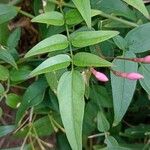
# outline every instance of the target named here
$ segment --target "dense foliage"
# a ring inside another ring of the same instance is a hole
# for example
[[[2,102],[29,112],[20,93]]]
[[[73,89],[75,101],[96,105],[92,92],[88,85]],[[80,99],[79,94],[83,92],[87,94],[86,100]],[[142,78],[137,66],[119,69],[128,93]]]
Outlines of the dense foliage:
[[[52,149],[63,150],[131,150],[148,150],[150,147],[150,127],[149,123],[150,111],[150,57],[149,53],[150,47],[150,5],[148,1],[136,0],[31,0],[14,0],[10,1],[4,0],[0,2],[0,99],[1,103],[0,112],[1,121],[0,130],[0,147],[3,149],[7,148],[11,150],[40,150]],[[11,141],[16,142],[13,145]]]

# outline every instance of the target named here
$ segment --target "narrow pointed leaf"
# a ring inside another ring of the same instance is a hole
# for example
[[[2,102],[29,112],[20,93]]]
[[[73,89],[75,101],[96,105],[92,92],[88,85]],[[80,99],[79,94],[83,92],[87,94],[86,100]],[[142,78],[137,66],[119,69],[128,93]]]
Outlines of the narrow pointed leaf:
[[[110,129],[110,125],[106,117],[102,111],[99,111],[97,115],[97,127],[100,132],[105,132],[109,130]]]
[[[78,53],[74,56],[73,61],[76,66],[85,67],[107,67],[112,65],[112,64],[104,59],[103,59],[100,57],[94,54],[84,52],[80,52]]]
[[[0,24],[1,24],[10,20],[13,18],[17,15],[17,11],[15,7],[10,5],[4,4],[0,4]]]
[[[0,60],[2,60],[6,62],[7,63],[8,63],[14,67],[17,68],[17,65],[13,57],[9,52],[10,51],[0,48]]]
[[[146,17],[149,18],[149,14],[147,9],[146,8],[144,4],[144,1],[142,0],[122,0],[125,2],[138,10]]]
[[[58,34],[54,35],[50,37],[45,39],[32,48],[25,56],[26,57],[30,57],[36,55],[42,54],[54,51],[62,50],[68,47],[68,42],[67,37],[61,34]]]
[[[81,15],[77,9],[72,9],[68,11],[65,16],[66,22],[68,25],[75,25],[80,23],[84,20],[83,19]],[[91,16],[93,17],[97,15],[99,15],[99,11],[97,10],[91,10]]]
[[[116,126],[121,121],[125,114],[132,100],[133,96],[136,86],[136,81],[134,81],[123,78],[117,76],[112,73],[111,74],[111,81],[113,97],[114,113],[114,121],[113,125]],[[137,63],[123,60],[114,60],[114,65],[113,69],[118,71],[127,72],[137,72],[138,66],[138,64]],[[128,58],[134,58],[135,56],[134,54],[130,52],[126,52],[125,57]]]
[[[73,46],[78,47],[84,47],[100,43],[101,42],[105,41],[119,34],[119,32],[117,31],[80,31],[82,32],[77,32],[72,34],[71,37],[71,42]]]
[[[64,23],[64,19],[63,15],[59,12],[55,11],[50,11],[52,12],[47,12],[39,15],[32,19],[32,22],[44,23],[50,25],[58,26],[62,26]]]
[[[4,126],[0,126],[0,137],[2,137],[10,133],[15,129],[15,125],[6,125]]]
[[[72,148],[72,150],[82,150],[82,127],[84,111],[84,104],[85,106],[84,99],[85,87],[83,79],[81,75],[78,71],[71,71],[73,72],[68,72],[64,73],[59,82],[57,93],[58,98],[59,100],[59,104],[60,112],[63,123],[66,133],[68,140]]]
[[[91,11],[90,0],[72,0],[75,5],[83,18],[84,19],[86,23],[89,28],[91,27]]]
[[[45,91],[48,86],[47,82],[45,81],[47,80],[41,79],[38,80],[34,82],[28,87],[23,96],[23,99],[18,109],[16,116],[16,123],[18,124],[24,115],[27,110],[31,107],[35,106],[41,103],[43,100],[45,93]]]
[[[52,57],[49,58],[42,63],[35,69],[30,73],[30,75],[31,77],[41,74],[50,72],[58,70],[64,68],[68,67],[70,65],[71,59],[68,55],[64,54],[62,54]]]

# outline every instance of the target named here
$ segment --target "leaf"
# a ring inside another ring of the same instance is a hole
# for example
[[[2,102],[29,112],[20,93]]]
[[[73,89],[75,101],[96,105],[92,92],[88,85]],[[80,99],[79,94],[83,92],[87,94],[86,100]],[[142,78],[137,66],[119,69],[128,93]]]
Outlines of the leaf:
[[[109,130],[110,129],[110,125],[106,117],[102,111],[99,111],[97,115],[97,127],[100,132],[105,132]]]
[[[128,46],[127,43],[127,41],[119,35],[118,35],[114,37],[113,40],[117,47],[122,50],[126,50]]]
[[[54,131],[53,127],[51,123],[51,121],[48,116],[43,116],[45,117],[40,117],[42,118],[38,119],[34,122],[33,123],[33,127],[35,128],[37,135],[41,137],[46,136],[47,136],[51,135]],[[29,126],[25,126],[23,129],[23,130],[18,131],[15,135],[17,137],[21,137],[21,138],[26,136],[26,135],[29,130]],[[31,135],[34,135],[35,137],[35,133],[32,129],[31,131]]]
[[[80,52],[76,54],[73,58],[73,62],[76,66],[85,67],[108,67],[112,65],[111,63],[94,54],[89,53],[85,52]]]
[[[138,138],[143,138],[147,135],[149,134],[150,130],[150,125],[148,124],[139,124],[141,125],[134,126],[130,128],[128,128],[126,129],[124,134],[127,136],[137,139]]]
[[[3,113],[3,111],[1,107],[0,108],[0,119],[2,117]]]
[[[0,66],[0,81],[6,81],[9,77],[9,72],[7,68],[1,65]]]
[[[59,12],[55,11],[50,11],[52,12],[47,12],[39,15],[32,19],[31,21],[33,22],[44,23],[49,25],[60,26],[64,25],[64,19],[63,15]]]
[[[84,20],[83,19],[81,15],[77,9],[72,9],[68,11],[65,15],[66,23],[69,25],[75,25],[80,23]],[[99,15],[99,11],[95,10],[91,10],[91,16],[93,17],[97,15]]]
[[[2,84],[0,82],[0,96],[4,94],[3,93],[5,92],[5,90]]]
[[[54,35],[50,37],[45,39],[32,48],[25,56],[26,58],[29,57],[36,55],[42,54],[55,51],[62,50],[68,47],[68,42],[67,37],[61,34],[58,34]]]
[[[10,35],[7,41],[7,46],[11,48],[14,48],[18,46],[18,43],[20,39],[21,33],[21,28],[16,28]]]
[[[113,97],[114,113],[114,121],[113,125],[115,126],[118,125],[118,124],[124,116],[131,102],[136,86],[136,81],[134,81],[123,78],[117,76],[112,73],[111,74],[111,81]],[[114,65],[114,67],[112,67],[113,70],[125,72],[137,72],[138,66],[138,64],[137,63],[123,60],[119,60],[115,59],[113,63]],[[129,58],[133,58],[136,56],[131,52],[126,52],[124,57]]]
[[[131,0],[122,0],[125,2],[138,10],[147,18],[150,19],[150,17],[148,11],[145,6],[144,3],[144,1],[142,0],[133,0],[135,1]]]
[[[71,42],[73,46],[78,47],[84,47],[100,43],[101,42],[105,41],[119,34],[119,32],[117,31],[79,31],[81,32],[76,32],[72,34],[71,35]]]
[[[13,125],[7,125],[3,126],[0,126],[0,137],[2,137],[12,132],[15,128],[15,126]]]
[[[8,21],[12,19],[17,15],[17,11],[15,7],[10,5],[4,4],[0,4],[0,24],[1,24]]]
[[[122,16],[126,18],[131,20],[136,21],[136,17],[134,13],[128,6],[128,5],[121,0],[91,0],[91,5],[93,9],[96,9],[104,12],[108,14],[114,14],[116,16]]]
[[[149,50],[150,48],[150,37],[149,39],[150,31],[150,23],[147,23],[142,25],[138,27],[137,27],[132,30],[126,35],[125,39],[128,43],[128,49],[133,52],[136,53],[141,53]]]
[[[64,73],[60,79],[58,86],[57,95],[58,96],[60,112],[62,120],[66,133],[68,140],[73,150],[81,150],[82,148],[82,127],[84,111],[84,106],[85,104],[84,99],[85,87],[83,79],[81,75],[78,71],[70,71],[72,72],[68,72]]]
[[[41,103],[44,97],[45,91],[47,87],[48,86],[46,81],[42,79],[38,80],[30,85],[25,92],[23,96],[23,99],[19,108],[18,109],[16,117],[16,123],[20,123],[19,122],[23,116],[26,110],[30,108],[31,107],[35,106]]]
[[[104,142],[106,145],[107,143],[107,147],[112,148],[110,147],[117,146],[118,146],[118,143],[116,139],[112,136],[107,136]]]
[[[6,101],[7,106],[8,106],[15,109],[16,108],[18,107],[21,101],[21,97],[13,93],[9,93],[7,96]]]
[[[2,48],[0,48],[0,59],[6,62],[7,63],[8,63],[14,67],[17,68],[17,65],[14,59],[10,53],[6,50]]]
[[[150,64],[141,64],[140,69],[139,67],[139,71],[144,77],[144,79],[141,79],[140,82],[141,85],[146,92],[150,95],[150,79],[149,81],[150,77]]]
[[[31,71],[31,67],[29,66],[22,66],[17,69],[17,70],[13,68],[10,72],[10,80],[14,82],[21,82],[27,80],[29,75]]]
[[[91,28],[91,11],[90,0],[72,0],[75,5],[83,18],[85,21],[88,27]]]
[[[58,70],[64,68],[66,68],[70,65],[71,59],[68,55],[64,54],[60,54],[49,58],[42,63],[35,69],[30,73],[30,77],[31,77],[41,74],[50,72]]]
[[[98,105],[98,106],[103,107],[109,108],[113,106],[112,101],[112,99],[109,94],[106,88],[102,86],[98,85],[92,85],[91,89],[90,90],[90,99]]]

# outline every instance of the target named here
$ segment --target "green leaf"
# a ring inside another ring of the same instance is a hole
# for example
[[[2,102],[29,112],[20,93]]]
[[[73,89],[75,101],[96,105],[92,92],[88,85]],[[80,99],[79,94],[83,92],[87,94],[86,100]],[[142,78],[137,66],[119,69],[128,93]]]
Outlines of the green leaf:
[[[114,37],[113,40],[119,49],[124,50],[126,50],[128,46],[127,43],[127,41],[119,35],[118,35]]]
[[[15,128],[15,126],[13,125],[7,125],[3,126],[0,126],[0,137],[2,137],[12,132]]]
[[[80,32],[76,32],[71,35],[71,42],[73,46],[78,47],[84,47],[100,43],[101,42],[105,41],[119,34],[119,32],[117,31],[82,31]]]
[[[3,93],[5,92],[5,90],[2,84],[0,82],[0,96],[4,94]]]
[[[13,68],[10,72],[10,80],[14,82],[19,82],[27,80],[30,73],[32,71],[30,66],[22,66],[17,69]]]
[[[64,25],[64,19],[63,15],[59,12],[55,11],[50,11],[52,12],[47,12],[39,15],[32,19],[32,22],[44,23],[49,25],[60,26]]]
[[[12,108],[17,108],[19,105],[21,101],[21,97],[13,93],[9,93],[7,96],[6,101],[7,106],[11,107]]]
[[[76,54],[73,58],[73,62],[76,66],[85,67],[108,67],[112,65],[111,63],[94,54],[84,52],[80,52]]]
[[[116,139],[112,136],[107,136],[104,142],[105,143],[107,144],[107,148],[104,150],[132,150],[129,148],[123,147],[119,145]]]
[[[92,85],[91,89],[90,90],[90,99],[97,104],[97,105],[106,108],[104,107],[109,108],[113,106],[112,101],[112,99],[108,93],[107,89],[105,87],[98,85]]]
[[[125,2],[138,10],[147,18],[150,19],[150,17],[148,11],[145,6],[144,3],[144,1],[142,0],[122,0]]]
[[[17,14],[16,8],[13,6],[5,4],[0,4],[0,24],[1,24],[10,20],[14,18]]]
[[[63,74],[59,82],[58,87],[57,96],[58,96],[60,112],[62,120],[66,133],[68,140],[73,150],[81,150],[82,148],[82,127],[84,111],[84,106],[85,104],[84,99],[85,87],[83,79],[81,75],[78,71],[70,71],[72,72],[67,72]]]
[[[77,9],[72,9],[68,11],[65,15],[66,23],[69,25],[75,25],[80,23],[84,20],[83,19],[81,15]],[[91,16],[93,17],[97,15],[99,15],[99,11],[95,10],[91,10]]]
[[[23,99],[19,108],[18,109],[16,117],[16,123],[20,123],[19,122],[22,118],[25,113],[25,111],[31,107],[35,106],[41,103],[44,97],[45,91],[47,87],[48,86],[46,81],[42,79],[38,80],[30,85],[25,92],[23,96]]]
[[[70,64],[71,60],[70,56],[69,56],[65,54],[60,54],[49,58],[42,63],[35,69],[30,73],[30,77],[31,77],[41,74],[50,72],[58,70],[64,68],[68,67]]]
[[[106,117],[102,111],[99,111],[97,115],[97,127],[100,132],[105,132],[109,130],[110,129],[110,125]]]
[[[11,48],[14,48],[18,46],[18,43],[20,39],[21,33],[21,28],[16,28],[10,35],[7,41],[7,46]]]
[[[114,113],[114,121],[113,125],[115,126],[118,125],[118,124],[124,116],[131,102],[136,86],[136,81],[134,81],[123,78],[117,76],[112,73],[111,74],[111,81],[113,97]],[[113,63],[114,65],[114,67],[112,67],[113,70],[125,72],[137,72],[138,66],[138,64],[137,63],[124,60],[119,60],[115,59]],[[124,57],[128,58],[132,58],[137,57],[131,52],[126,52],[126,53]]]
[[[9,77],[9,72],[7,68],[1,65],[0,66],[0,81],[6,81]]]
[[[26,58],[29,57],[36,55],[42,54],[55,51],[62,50],[68,47],[68,42],[67,37],[61,34],[58,34],[54,35],[50,37],[45,39],[32,48],[25,56]]]
[[[43,116],[45,117],[40,117],[42,118],[38,119],[34,122],[33,123],[33,127],[35,128],[37,135],[41,137],[46,136],[48,136],[52,134],[54,130],[52,125],[51,122],[50,118],[47,116]],[[26,135],[29,130],[29,126],[25,126],[23,129],[23,130],[18,131],[15,135],[17,137],[22,137],[26,136]],[[35,132],[32,130],[31,129],[31,134],[35,136]]]
[[[139,67],[139,71],[144,77],[144,79],[142,79],[141,78],[140,83],[143,88],[143,90],[144,88],[146,92],[150,95],[150,79],[149,81],[150,77],[150,64],[141,64],[140,69]]]
[[[2,117],[3,113],[3,111],[1,107],[0,108],[0,119]]]
[[[10,53],[8,52],[9,51],[2,48],[0,48],[0,59],[4,61],[5,61],[5,62],[10,64],[16,68],[17,68],[17,65],[14,59]]]
[[[91,11],[90,0],[72,0],[75,5],[83,18],[85,21],[88,27],[91,28]]]
[[[150,23],[147,23],[142,25],[138,27],[137,27],[129,32],[126,36],[125,39],[128,43],[128,49],[133,52],[136,53],[141,53],[149,50],[150,48],[150,37],[149,39],[150,31]]]
[[[96,9],[104,12],[108,14],[114,14],[116,16],[122,16],[130,20],[136,21],[134,20],[136,20],[136,16],[134,12],[128,7],[128,5],[121,0],[91,0],[91,5],[93,9]],[[120,27],[119,25],[118,27]]]
[[[107,136],[104,142],[106,145],[107,143],[107,147],[112,148],[110,147],[117,146],[118,146],[118,142],[117,141],[114,137],[110,136]]]
[[[0,42],[2,45],[6,45],[9,34],[8,23],[7,21],[6,23],[0,24]]]

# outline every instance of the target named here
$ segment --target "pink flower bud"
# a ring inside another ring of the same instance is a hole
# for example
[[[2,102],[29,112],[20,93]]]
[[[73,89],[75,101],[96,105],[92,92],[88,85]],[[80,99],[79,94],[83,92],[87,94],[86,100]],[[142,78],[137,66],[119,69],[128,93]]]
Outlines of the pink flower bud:
[[[131,80],[135,80],[142,79],[144,78],[142,74],[141,76],[141,74],[132,72],[133,73],[127,73],[126,79],[127,78]]]
[[[143,62],[146,63],[150,63],[150,55],[147,56],[142,59],[144,59]]]
[[[131,72],[129,73],[117,71],[112,70],[113,73],[117,76],[131,80],[137,80],[145,78],[143,76],[143,75],[140,74],[135,72]]]
[[[135,62],[147,63],[150,63],[150,55],[147,56],[142,58],[138,58],[128,59]]]
[[[121,72],[112,70],[112,71],[115,75],[120,77],[129,79],[130,80],[134,80],[143,79],[144,78],[143,75],[142,75],[138,73],[133,72],[129,73]]]
[[[95,69],[92,68],[90,69],[92,73],[99,81],[106,82],[109,80],[106,75],[102,73],[95,70]]]

